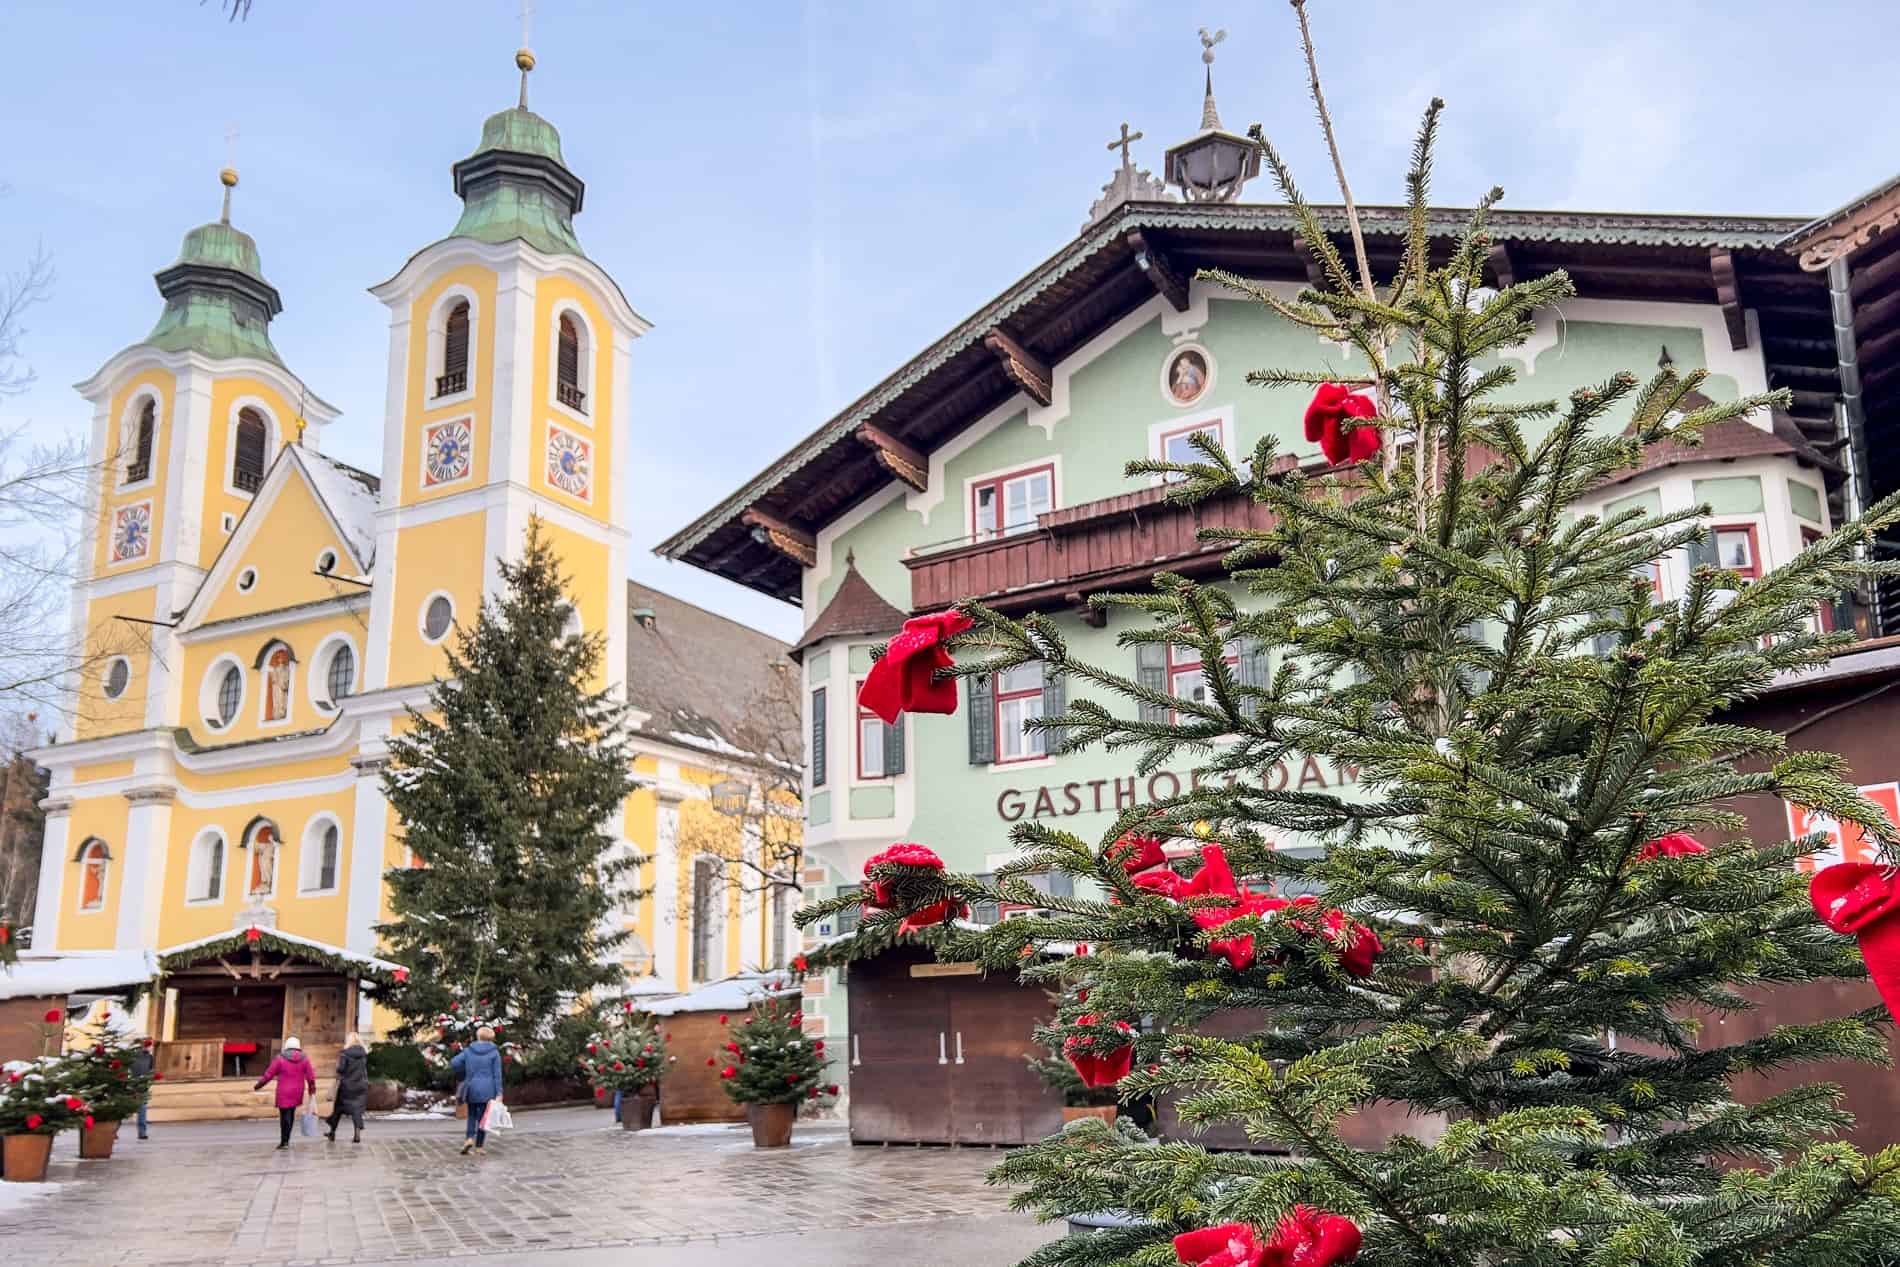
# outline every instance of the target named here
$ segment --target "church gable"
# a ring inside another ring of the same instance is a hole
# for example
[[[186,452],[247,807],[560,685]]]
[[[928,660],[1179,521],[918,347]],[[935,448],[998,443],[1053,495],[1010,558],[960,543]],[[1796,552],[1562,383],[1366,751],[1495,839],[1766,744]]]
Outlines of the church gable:
[[[292,449],[287,449],[225,547],[181,620],[181,631],[209,624],[360,596],[366,587],[351,582],[369,572],[370,518],[374,504],[373,480],[317,456]],[[343,502],[340,515],[331,500]]]

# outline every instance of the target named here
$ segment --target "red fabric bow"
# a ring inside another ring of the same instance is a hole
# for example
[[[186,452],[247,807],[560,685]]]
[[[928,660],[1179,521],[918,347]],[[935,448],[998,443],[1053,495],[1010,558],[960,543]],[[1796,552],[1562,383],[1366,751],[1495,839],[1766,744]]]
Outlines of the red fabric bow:
[[[1892,1016],[1900,1018],[1900,921],[1891,917],[1900,912],[1900,888],[1893,869],[1867,863],[1843,863],[1827,867],[1815,875],[1810,884],[1810,899],[1821,920],[1835,933],[1856,935],[1868,972]]]
[[[1377,410],[1373,401],[1340,384],[1324,383],[1317,388],[1305,414],[1304,422],[1306,439],[1318,442],[1329,463],[1360,462],[1376,454],[1380,446],[1380,432],[1370,424],[1353,427],[1349,432],[1341,429],[1344,418],[1367,419],[1375,417]]]
[[[893,725],[901,712],[955,713],[958,693],[954,679],[936,680],[935,671],[952,667],[954,662],[941,643],[973,626],[972,620],[957,610],[949,610],[910,618],[887,645],[884,655],[875,662],[860,687],[858,704]]]
[[[1177,901],[1183,896],[1187,881],[1173,870],[1163,867],[1143,872],[1133,877],[1133,882],[1136,887],[1148,892]]]
[[[1109,846],[1104,855],[1107,860],[1119,863],[1128,875],[1133,876],[1164,864],[1166,860],[1160,839],[1131,833],[1122,836]]]
[[[918,931],[947,921],[954,917],[967,917],[970,912],[967,904],[946,899],[910,913],[900,922],[897,930],[899,934]]]
[[[1325,1267],[1348,1262],[1355,1258],[1361,1246],[1361,1232],[1350,1219],[1302,1205],[1296,1205],[1279,1223],[1268,1249],[1281,1251],[1286,1267]]]
[[[1642,848],[1638,857],[1645,861],[1652,860],[1660,856],[1672,858],[1705,853],[1707,849],[1687,832],[1672,832],[1648,842]]]
[[[870,882],[870,896],[867,904],[888,907],[893,899],[888,880],[875,879],[872,875],[873,868],[883,864],[891,864],[922,868],[942,873],[944,866],[942,860],[931,848],[908,842],[894,844],[867,859],[863,873],[866,880]]]
[[[1182,1233],[1174,1238],[1173,1244],[1179,1262],[1190,1267],[1261,1267],[1267,1247],[1261,1244],[1252,1225],[1245,1223],[1229,1223]]]
[[[1115,1085],[1131,1071],[1134,1052],[1132,1039],[1104,1051],[1096,1050],[1094,1036],[1087,1034],[1077,1034],[1065,1038],[1063,1046],[1065,1056],[1085,1085],[1091,1088]],[[1076,1025],[1087,1026],[1098,1023],[1099,1018],[1092,1013],[1077,1017]],[[1123,1034],[1132,1034],[1128,1022],[1117,1021],[1114,1027]]]

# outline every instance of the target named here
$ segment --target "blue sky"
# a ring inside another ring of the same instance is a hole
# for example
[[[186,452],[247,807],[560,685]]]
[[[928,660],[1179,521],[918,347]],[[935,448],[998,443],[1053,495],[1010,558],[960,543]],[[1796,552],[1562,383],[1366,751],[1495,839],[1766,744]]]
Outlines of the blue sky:
[[[1146,167],[1199,122],[1198,25],[1227,27],[1214,78],[1225,123],[1264,122],[1314,198],[1333,197],[1285,0],[1203,0],[1190,8],[1153,0],[811,0],[710,4],[539,0],[531,104],[560,128],[569,165],[588,183],[578,236],[656,327],[633,354],[636,443],[619,476],[633,482],[635,577],[789,638],[800,625],[795,611],[647,551],[1073,236],[1115,160],[1103,148],[1124,118],[1146,133],[1135,154]],[[85,426],[86,406],[69,387],[147,332],[161,307],[150,276],[172,260],[185,230],[216,216],[227,126],[239,128],[236,224],[253,234],[286,307],[272,335],[291,368],[345,412],[324,447],[371,470],[379,463],[387,316],[366,290],[455,223],[449,165],[472,149],[485,115],[514,101],[519,0],[258,0],[247,23],[187,0],[4,0],[0,13],[14,123],[0,158],[0,269],[43,242],[59,275],[51,300],[32,313],[25,349],[40,381],[0,411],[49,438]],[[1877,2],[1312,0],[1314,31],[1356,194],[1366,202],[1396,199],[1417,114],[1433,93],[1448,99],[1435,199],[1459,204],[1498,182],[1512,207],[1807,214],[1829,209],[1900,168],[1900,95],[1871,89],[1900,80],[1900,32]]]

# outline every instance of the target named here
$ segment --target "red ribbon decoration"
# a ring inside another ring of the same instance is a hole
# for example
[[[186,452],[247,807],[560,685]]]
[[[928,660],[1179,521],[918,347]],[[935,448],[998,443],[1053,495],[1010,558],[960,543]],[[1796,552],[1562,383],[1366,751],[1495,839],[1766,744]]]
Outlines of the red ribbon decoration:
[[[1345,418],[1366,419],[1376,417],[1377,409],[1373,401],[1338,383],[1323,383],[1316,390],[1304,416],[1305,436],[1310,441],[1317,441],[1328,461],[1334,465],[1364,461],[1379,452],[1381,438],[1378,429],[1371,425],[1357,426],[1348,432],[1341,429]]]
[[[1672,832],[1648,842],[1640,849],[1639,858],[1645,861],[1653,860],[1659,857],[1673,858],[1705,853],[1707,849],[1691,835],[1685,832]]]
[[[887,645],[884,655],[875,662],[859,689],[858,704],[893,725],[902,711],[953,714],[957,707],[957,691],[954,679],[936,680],[936,670],[953,667],[954,662],[941,643],[973,626],[971,619],[955,609],[910,618]]]
[[[1190,1267],[1331,1267],[1352,1261],[1358,1254],[1362,1237],[1356,1223],[1327,1211],[1297,1204],[1278,1224],[1271,1239],[1263,1244],[1252,1224],[1235,1222],[1183,1233],[1174,1238],[1173,1245],[1179,1262]]]
[[[1892,1016],[1900,1017],[1900,918],[1900,891],[1894,868],[1864,863],[1843,863],[1827,867],[1815,875],[1810,884],[1810,898],[1817,915],[1834,933],[1856,935],[1869,974]]]
[[[1134,1052],[1132,1039],[1104,1052],[1096,1051],[1094,1036],[1079,1033],[1065,1038],[1063,1046],[1065,1056],[1085,1085],[1091,1088],[1115,1085],[1131,1071]],[[1097,1024],[1099,1018],[1092,1013],[1077,1017],[1076,1024],[1084,1026]],[[1115,1026],[1121,1033],[1133,1033],[1126,1021],[1116,1021]]]

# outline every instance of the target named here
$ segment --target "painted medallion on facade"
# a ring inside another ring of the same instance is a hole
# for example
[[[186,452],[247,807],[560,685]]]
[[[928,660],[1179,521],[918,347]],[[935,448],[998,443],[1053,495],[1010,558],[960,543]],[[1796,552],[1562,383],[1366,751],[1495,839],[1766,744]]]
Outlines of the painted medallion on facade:
[[[549,426],[546,460],[546,479],[550,485],[576,497],[586,499],[591,498],[591,446],[587,441],[559,427]]]
[[[425,427],[425,451],[424,486],[430,486],[458,481],[469,476],[472,450],[472,435],[467,419],[455,419]]]
[[[1163,390],[1168,399],[1176,405],[1185,406],[1195,403],[1205,394],[1212,382],[1212,369],[1208,354],[1199,346],[1189,346],[1175,350],[1166,363],[1163,376]]]
[[[116,509],[111,538],[111,562],[115,563],[145,557],[149,552],[152,514],[151,502],[146,501]]]

